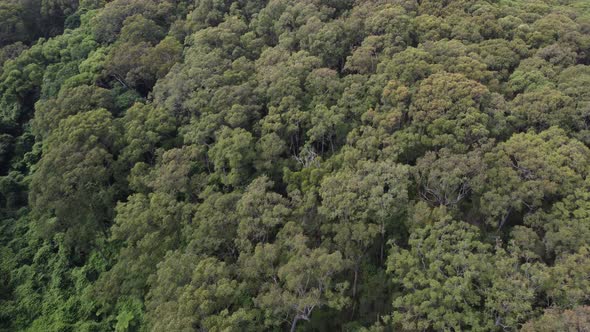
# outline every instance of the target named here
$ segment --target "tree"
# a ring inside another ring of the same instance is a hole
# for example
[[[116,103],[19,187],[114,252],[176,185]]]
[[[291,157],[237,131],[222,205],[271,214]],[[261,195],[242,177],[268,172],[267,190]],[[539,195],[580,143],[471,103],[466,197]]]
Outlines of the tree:
[[[152,47],[149,43],[144,41],[136,42],[123,42],[114,46],[106,59],[105,66],[105,75],[112,77],[125,88],[134,88],[144,95],[150,91],[158,79],[164,77],[173,65],[180,60],[180,56],[182,51],[180,43],[175,39],[171,37],[167,37]]]
[[[165,151],[159,157],[156,167],[148,177],[146,182],[149,187],[153,188],[155,192],[167,193],[181,200],[189,201],[197,195],[199,191],[205,184],[201,172],[205,171],[199,165],[199,161],[204,160],[204,152],[194,146],[187,145],[180,148],[175,148]]]
[[[385,35],[387,40],[393,41],[398,46],[408,46],[411,42],[411,36],[412,24],[410,18],[404,7],[397,5],[386,5],[375,8],[378,9],[370,13],[366,25],[369,35]]]
[[[493,39],[484,41],[478,44],[477,50],[482,58],[483,62],[487,64],[489,69],[498,73],[500,78],[504,78],[517,67],[520,61],[521,57],[527,55],[528,51],[525,43],[520,40],[515,40],[511,42],[504,39]]]
[[[343,254],[345,258],[351,261],[353,265],[353,272],[352,293],[355,298],[360,267],[367,251],[376,245],[379,249],[378,257],[381,262],[384,258],[384,246],[394,229],[400,229],[399,218],[403,215],[405,206],[408,202],[408,170],[405,166],[387,162],[360,161],[355,169],[345,169],[341,171],[323,179],[319,192],[322,202],[320,212],[332,222],[322,225],[322,233],[331,235],[334,247]]]
[[[542,273],[538,273],[541,284],[541,288],[547,295],[548,306],[554,305],[560,308],[569,309],[582,305],[588,301],[588,292],[590,287],[590,283],[586,277],[588,274],[588,263],[590,251],[587,246],[582,246],[579,250],[571,254],[563,254],[557,257],[554,266],[548,267]]]
[[[235,279],[233,267],[212,257],[201,257],[190,252],[182,253],[177,251],[168,253],[164,260],[158,266],[158,270],[147,298],[147,318],[152,331],[170,330],[179,331],[188,331],[204,329],[215,329],[219,320],[227,319],[231,314],[228,309],[232,307],[244,308],[247,304],[243,299],[246,291],[246,284]],[[246,328],[255,322],[244,321],[229,328],[232,330],[242,329],[251,330]]]
[[[530,128],[538,130],[544,130],[552,126],[559,126],[569,131],[575,130],[584,120],[577,115],[574,108],[574,100],[558,91],[547,87],[543,87],[536,90],[519,94],[509,105],[510,113],[508,121],[513,123],[518,131],[525,131]]]
[[[532,309],[531,304],[534,299],[534,284],[522,274],[517,260],[509,256],[499,247],[494,254],[491,245],[481,242],[478,228],[464,222],[451,220],[448,216],[414,231],[410,237],[408,250],[395,245],[388,260],[388,271],[393,276],[393,280],[400,288],[403,295],[393,299],[394,312],[391,317],[394,326],[408,330],[425,329],[475,329],[485,331],[495,330],[499,327],[513,329],[530,315]]]
[[[447,72],[461,74],[472,80],[485,84],[489,89],[496,88],[497,80],[494,80],[495,76],[492,68],[488,68],[488,64],[484,58],[485,54],[478,54],[472,51],[469,46],[457,40],[442,40],[431,43],[424,44],[422,48],[433,56],[432,60],[438,64],[442,65]]]
[[[274,132],[288,144],[291,152],[296,153],[303,144],[301,134],[307,130],[309,121],[304,110],[305,101],[304,96],[305,83],[308,76],[312,71],[320,66],[321,60],[303,51],[292,53],[278,46],[264,51],[257,62],[257,70],[260,82],[258,87],[265,95],[268,100],[269,114],[263,121],[262,126],[265,133]]]
[[[141,14],[135,14],[137,15],[130,16],[125,19],[118,41],[135,43],[142,42],[148,42],[153,45],[162,40],[165,35],[164,30],[152,20],[146,18]]]
[[[492,125],[494,115],[492,109],[488,109],[491,95],[486,88],[478,83],[467,79],[463,75],[455,74],[441,73],[433,75],[421,82],[416,94],[412,98],[412,102],[408,114],[413,127],[420,133],[424,134],[430,139],[433,146],[445,146],[457,151],[464,151],[475,145],[480,144],[491,135]]]
[[[62,120],[66,119],[70,116],[102,108],[109,110],[114,110],[114,102],[112,93],[108,90],[95,86],[81,85],[76,87],[60,89],[59,93],[56,98],[51,99],[38,102],[35,107],[36,111],[33,121],[33,127],[36,134],[44,138],[48,137],[51,132],[57,128]]]
[[[314,109],[313,114],[310,118],[310,123],[311,127],[307,132],[309,139],[309,143],[317,145],[321,148],[319,150],[322,154],[327,150],[335,153],[335,143],[337,143],[337,134],[340,132],[339,127],[342,127],[343,116],[337,112],[337,108],[333,107],[330,109],[323,105],[319,105]]]
[[[196,209],[191,226],[183,231],[188,243],[187,248],[193,252],[200,255],[214,256],[227,259],[234,258],[239,254],[236,244],[238,240],[238,227],[242,222],[237,213],[237,205],[243,193],[236,191],[226,194],[215,192],[200,195],[203,201]],[[244,213],[240,216],[248,218]],[[248,226],[242,226],[243,230]]]
[[[224,185],[229,186],[239,186],[245,182],[252,172],[253,168],[252,162],[254,158],[254,144],[251,133],[240,128],[232,129],[224,127],[217,134],[216,142],[210,150],[208,154],[215,170],[214,176]]]
[[[19,41],[23,41],[27,39],[27,32],[25,24],[23,20],[23,14],[24,8],[16,1],[6,1],[8,2],[3,2],[0,8],[0,18],[4,23],[0,31],[0,47],[4,46],[11,43]]]
[[[438,152],[429,152],[423,157],[418,160],[414,172],[417,184],[420,185],[420,198],[431,204],[437,206],[443,206],[452,207],[456,206],[469,197],[473,189],[478,187],[483,175],[484,167],[480,151],[474,151],[464,155],[452,154],[448,149],[443,149]]]
[[[239,221],[237,232],[236,244],[241,252],[250,252],[255,248],[258,243],[268,243],[275,237],[278,230],[283,226],[290,216],[289,202],[279,194],[272,191],[273,182],[263,176],[252,181],[247,187],[245,192],[237,203],[236,210]]]
[[[590,66],[577,65],[575,66],[571,66],[563,70],[558,77],[558,89],[568,96],[572,98],[575,102],[573,113],[573,117],[575,120],[572,124],[575,129],[575,137],[587,144],[589,138],[588,127],[588,120],[586,115],[586,111],[590,106],[588,93],[581,87],[585,86],[590,78]]]
[[[106,305],[114,303],[122,296],[132,296],[141,299],[146,295],[148,278],[156,272],[158,263],[162,261],[168,251],[177,249],[180,244],[182,227],[189,223],[195,208],[189,204],[177,201],[172,195],[164,193],[153,193],[148,195],[140,194],[131,195],[126,202],[117,204],[115,223],[111,229],[111,235],[110,240],[120,248],[116,261],[109,271],[101,275],[95,286],[95,291],[101,305]]]
[[[428,41],[435,41],[450,37],[451,29],[449,22],[440,17],[433,15],[423,14],[418,16],[414,18],[414,23],[416,26],[416,33],[421,43]]]
[[[523,60],[512,74],[511,74],[507,83],[507,88],[509,92],[516,93],[521,93],[519,92],[534,90],[544,86],[553,86],[552,82],[556,75],[557,74],[554,67],[548,62],[540,58],[533,57]]]
[[[112,43],[117,39],[125,21],[129,17],[134,15],[141,14],[146,18],[159,18],[166,14],[170,7],[168,1],[158,2],[151,0],[140,1],[120,0],[108,2],[103,9],[95,16],[91,20],[91,25],[94,38],[98,41],[104,43]]]
[[[311,249],[307,245],[308,239],[302,234],[302,230],[293,221],[286,224],[277,236],[277,242],[270,244],[258,244],[252,254],[239,257],[245,278],[262,280],[259,284],[259,293],[255,300],[255,304],[265,311],[265,324],[269,326],[277,326],[285,323],[289,325],[292,332],[296,331],[297,324],[302,320],[309,321],[314,310],[325,306],[340,309],[346,304],[346,297],[342,294],[346,288],[346,283],[337,283],[334,277],[345,268],[346,264],[340,253],[336,252],[331,253],[324,248]]]
[[[113,155],[117,152],[120,135],[117,127],[113,124],[112,115],[104,109],[100,109],[71,116],[60,123],[59,127],[48,137],[43,149],[43,155],[32,177],[30,200],[38,219],[39,226],[50,239],[56,232],[65,232],[67,243],[82,247],[86,247],[94,242],[101,232],[105,232],[112,217],[112,208],[116,192],[111,181],[113,174]]]
[[[535,47],[539,48],[557,41],[564,41],[573,45],[577,45],[582,37],[579,31],[579,25],[567,16],[559,13],[551,13],[535,21],[532,26],[532,29],[528,35],[528,42]]]
[[[530,213],[560,198],[572,193],[577,188],[583,185],[588,169],[590,150],[577,140],[568,138],[563,130],[556,127],[552,127],[538,134],[532,132],[522,133],[513,135],[508,141],[501,143],[491,152],[484,157],[488,166],[487,175],[487,180],[478,191],[482,196],[481,209],[488,222],[500,228],[504,226],[513,213]]]
[[[568,331],[566,332],[581,331],[585,331],[586,327],[590,325],[590,308],[587,306],[580,306],[572,309],[564,310],[553,308],[545,309],[543,315],[537,319],[532,320],[523,325],[521,331],[526,332],[533,332]]]
[[[150,162],[156,155],[156,151],[158,147],[166,146],[168,142],[174,140],[177,128],[177,123],[175,118],[167,111],[161,108],[156,108],[151,104],[136,103],[126,111],[124,116],[120,120],[122,126],[124,131],[124,137],[125,145],[121,152],[119,160],[126,163],[129,168],[136,163],[141,161]]]
[[[485,278],[490,266],[490,247],[478,240],[479,235],[477,229],[463,222],[440,220],[433,224],[417,230],[410,237],[408,250],[395,246],[388,260],[388,270],[393,276],[393,281],[399,284],[404,289],[413,291],[393,300],[393,305],[396,310],[392,315],[393,323],[410,330],[421,329],[462,329],[466,328],[485,329],[486,323],[482,311],[478,309],[482,296],[473,290],[479,278]]]
[[[526,222],[536,229],[539,229],[544,235],[543,241],[545,245],[547,252],[558,257],[568,253],[575,253],[583,246],[588,245],[585,234],[590,233],[590,225],[587,206],[589,198],[585,191],[586,183],[584,185],[554,204],[548,212],[540,210],[526,218]]]
[[[411,47],[409,47],[404,50],[392,56],[391,60],[388,61],[384,60],[378,67],[379,71],[383,71],[384,74],[388,75],[390,79],[395,79],[406,85],[413,85],[417,82],[429,76],[440,69],[431,62],[433,62],[432,55],[425,51],[424,50]]]

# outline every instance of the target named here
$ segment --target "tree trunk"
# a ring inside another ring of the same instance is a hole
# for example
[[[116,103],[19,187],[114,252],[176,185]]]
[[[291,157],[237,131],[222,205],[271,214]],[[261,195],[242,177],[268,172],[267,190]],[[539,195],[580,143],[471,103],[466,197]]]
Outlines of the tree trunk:
[[[511,212],[512,212],[512,208],[509,208],[509,209],[506,214],[503,218],[499,223],[498,230],[501,230],[504,225],[507,221],[509,217]]]
[[[359,268],[357,264],[354,269],[354,275],[353,286],[352,293],[354,299],[356,296],[357,289],[358,271]]]
[[[306,319],[307,321],[307,318],[299,314],[295,316],[292,322],[290,332],[294,332],[296,331],[296,327],[297,323],[300,319]]]
[[[353,319],[356,311],[356,296],[357,288],[359,264],[355,264],[354,272],[354,276],[352,294],[353,306],[351,311],[351,315],[350,318]]]

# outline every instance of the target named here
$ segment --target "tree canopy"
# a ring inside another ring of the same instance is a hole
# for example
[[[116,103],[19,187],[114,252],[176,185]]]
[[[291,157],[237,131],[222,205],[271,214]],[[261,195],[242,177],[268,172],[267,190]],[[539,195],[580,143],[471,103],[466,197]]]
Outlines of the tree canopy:
[[[0,331],[464,331],[584,331],[590,328],[590,9],[587,0],[239,0],[0,0]]]

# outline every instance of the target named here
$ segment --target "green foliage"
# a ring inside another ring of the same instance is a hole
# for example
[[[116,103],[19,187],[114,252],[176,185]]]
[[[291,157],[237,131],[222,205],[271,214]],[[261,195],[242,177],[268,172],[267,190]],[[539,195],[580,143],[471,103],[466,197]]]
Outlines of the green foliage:
[[[521,331],[525,332],[534,331],[538,332],[561,331],[576,331],[581,327],[590,325],[590,317],[589,308],[586,306],[581,306],[570,310],[546,309],[543,315],[539,318],[528,322],[522,327]]]
[[[511,258],[502,249],[494,253],[490,245],[482,242],[477,228],[466,223],[454,221],[444,218],[424,227],[415,230],[409,240],[409,250],[394,246],[388,264],[388,270],[393,276],[393,281],[399,284],[402,290],[409,290],[405,294],[393,300],[394,312],[391,317],[393,324],[406,330],[427,329],[443,330],[454,329],[494,330],[494,325],[514,329],[522,319],[530,315],[532,309],[530,303],[534,298],[534,285],[528,277],[520,271],[518,260]]]
[[[180,244],[181,230],[190,220],[192,212],[192,207],[182,202],[178,202],[173,196],[163,193],[155,193],[148,196],[141,194],[131,195],[126,203],[119,203],[116,210],[117,214],[112,230],[111,241],[122,244],[115,263],[109,271],[101,276],[97,284],[97,291],[101,293],[99,298],[106,303],[112,303],[117,301],[119,296],[126,295],[142,298],[149,276],[155,272],[157,265],[164,257],[168,251],[176,249]]]
[[[95,238],[100,232],[104,232],[112,219],[112,205],[116,194],[111,179],[113,172],[113,155],[116,151],[120,135],[112,120],[112,115],[103,108],[72,116],[61,122],[59,126],[47,139],[44,145],[42,158],[39,162],[32,176],[30,198],[34,213],[38,216],[38,226],[49,238],[57,232],[64,232],[66,241],[81,246],[87,246],[93,243]]]
[[[507,141],[496,146],[494,150],[485,156],[488,161],[487,179],[482,197],[482,209],[489,222],[501,228],[513,212],[520,213],[530,213],[553,201],[569,194],[584,184],[584,180],[588,171],[588,161],[590,157],[590,150],[582,143],[574,139],[568,138],[563,130],[556,127],[551,128],[538,134],[531,131],[514,135]]]
[[[166,256],[165,260],[158,265],[157,277],[147,299],[148,318],[152,330],[156,331],[165,330],[182,331],[195,329],[195,328],[216,330],[221,321],[237,314],[229,312],[228,308],[241,306],[242,294],[245,290],[245,284],[234,279],[232,267],[211,257],[201,257],[188,253],[182,254],[174,251]],[[239,319],[235,326],[230,325],[230,330],[238,330],[238,327],[251,325]]]
[[[105,109],[110,110],[114,109],[112,93],[108,90],[95,86],[81,85],[73,88],[65,88],[61,89],[57,97],[51,99],[39,101],[36,105],[36,109],[35,116],[33,120],[33,127],[36,134],[46,139],[59,125],[61,121],[73,115],[98,109]]]
[[[0,9],[0,331],[463,331],[574,331],[588,326],[589,282],[590,190],[590,8],[585,1],[410,0],[372,1],[334,0],[3,0]]]
[[[462,329],[466,328],[482,329],[482,312],[473,308],[479,304],[482,299],[473,290],[480,276],[486,277],[489,247],[477,240],[477,230],[466,224],[459,222],[447,222],[443,220],[414,232],[409,241],[410,250],[395,248],[389,259],[388,269],[393,273],[395,282],[401,283],[402,287],[414,291],[394,300],[394,307],[393,322],[401,325],[405,329]]]

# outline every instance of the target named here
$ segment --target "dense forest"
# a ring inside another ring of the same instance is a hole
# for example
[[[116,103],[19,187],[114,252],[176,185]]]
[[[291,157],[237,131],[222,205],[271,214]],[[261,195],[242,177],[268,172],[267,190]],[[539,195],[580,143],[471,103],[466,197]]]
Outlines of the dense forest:
[[[578,331],[590,330],[590,0],[0,0],[0,331]]]

